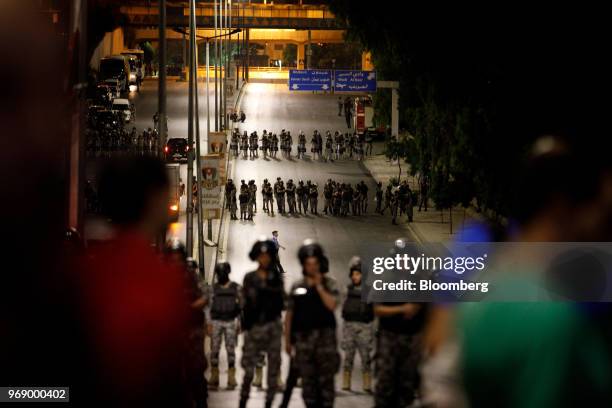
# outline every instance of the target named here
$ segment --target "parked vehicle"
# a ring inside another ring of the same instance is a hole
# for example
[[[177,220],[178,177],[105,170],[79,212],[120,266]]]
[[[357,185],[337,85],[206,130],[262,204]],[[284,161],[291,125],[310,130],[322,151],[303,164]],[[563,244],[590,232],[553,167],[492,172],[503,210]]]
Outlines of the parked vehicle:
[[[169,138],[164,148],[164,152],[166,161],[170,162],[179,161],[187,161],[190,148],[188,144],[187,139],[183,138]]]
[[[111,110],[119,114],[123,119],[125,123],[131,122],[134,118],[133,110],[133,106],[128,99],[121,98],[117,98],[113,100]]]
[[[144,51],[139,49],[129,49],[122,52],[121,54],[130,57],[130,70],[135,73],[136,84],[139,88],[144,78]]]
[[[101,81],[113,80],[117,81],[121,92],[129,92],[129,82],[130,70],[128,60],[125,56],[120,55],[118,56],[112,56],[103,58],[100,62],[99,73]]]

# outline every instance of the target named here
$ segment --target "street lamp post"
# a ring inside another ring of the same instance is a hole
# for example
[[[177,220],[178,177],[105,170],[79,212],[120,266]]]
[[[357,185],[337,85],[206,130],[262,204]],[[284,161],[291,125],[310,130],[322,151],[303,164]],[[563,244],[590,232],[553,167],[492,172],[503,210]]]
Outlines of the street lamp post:
[[[188,152],[187,175],[186,232],[186,250],[188,258],[193,256],[193,156],[194,152],[191,148],[193,145],[193,107],[194,55],[195,51],[194,42],[194,36],[195,32],[194,28],[193,19],[190,14],[189,24],[189,70],[188,93],[188,142],[189,150]],[[194,0],[190,0],[190,13],[192,4],[195,5]]]
[[[159,5],[159,16],[160,20],[159,31],[159,64],[158,87],[158,112],[159,116],[158,145],[158,151],[166,142],[166,72],[166,0],[160,0]]]
[[[202,205],[202,178],[200,133],[199,118],[199,97],[197,76],[198,62],[198,49],[196,37],[196,31],[197,29],[195,11],[195,0],[190,0],[191,4],[191,17],[193,30],[190,33],[192,38],[193,44],[192,68],[193,82],[194,106],[195,123],[196,159],[196,178],[198,185],[197,205],[198,213],[198,256],[199,260],[198,264],[201,276],[205,277],[203,227],[204,217]]]
[[[215,59],[214,76],[215,84],[214,88],[215,96],[214,94],[215,102],[214,110],[215,112],[215,131],[218,131],[218,104],[217,91],[218,93],[217,84],[217,70],[219,53],[218,52],[218,45],[217,18],[218,13],[217,6],[217,0],[214,0],[214,27],[215,49]]]

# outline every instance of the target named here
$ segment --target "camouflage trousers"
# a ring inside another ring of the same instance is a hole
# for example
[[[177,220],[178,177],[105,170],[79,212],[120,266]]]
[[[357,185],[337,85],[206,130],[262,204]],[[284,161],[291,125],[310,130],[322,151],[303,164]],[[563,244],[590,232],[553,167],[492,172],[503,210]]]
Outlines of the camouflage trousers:
[[[219,361],[219,357],[222,341],[225,340],[225,346],[229,367],[235,367],[235,352],[237,341],[237,322],[234,320],[211,320],[212,327],[211,346],[211,365],[218,368]]]
[[[382,330],[378,334],[376,356],[376,377],[375,408],[398,407],[406,407],[413,403],[418,385],[418,366],[420,358],[420,343],[419,336],[400,334]]]
[[[296,205],[295,196],[289,196],[288,194],[287,199],[288,209],[290,213],[294,213],[296,210]]]
[[[204,374],[207,368],[207,363],[204,352],[204,339],[205,337],[204,328],[193,329],[189,333],[187,343],[187,349],[184,358],[184,373],[190,399],[195,405],[195,407],[205,407],[208,396],[208,388],[207,381]]]
[[[310,200],[310,209],[311,213],[317,214],[318,206],[318,198],[316,197],[311,197]]]
[[[266,401],[270,402],[273,400],[278,384],[278,377],[280,374],[282,326],[280,320],[276,320],[262,325],[256,325],[246,332],[241,363],[244,370],[244,376],[241,389],[241,400],[247,400],[248,399],[256,365],[261,359],[262,353],[266,353],[268,361]]]
[[[341,347],[345,354],[343,368],[347,371],[352,371],[355,355],[358,350],[361,359],[363,371],[371,372],[371,355],[373,347],[374,331],[373,323],[356,322],[346,321],[344,323]]]
[[[297,333],[295,345],[296,351],[295,357],[299,373],[302,377],[303,399],[307,407],[315,406],[318,407],[332,407],[334,404],[335,394],[334,377],[338,370],[340,359],[337,349],[337,342],[335,329],[321,329],[303,333]]]

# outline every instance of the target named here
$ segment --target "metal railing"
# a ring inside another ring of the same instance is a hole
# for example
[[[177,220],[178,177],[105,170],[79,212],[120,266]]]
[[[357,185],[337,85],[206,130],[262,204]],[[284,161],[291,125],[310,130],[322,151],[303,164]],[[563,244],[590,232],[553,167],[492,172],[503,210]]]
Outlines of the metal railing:
[[[232,15],[238,18],[244,17],[247,18],[294,18],[331,19],[335,19],[335,15],[325,6],[310,6],[306,5],[302,6],[288,5],[260,5],[252,4],[248,5],[232,4]],[[204,5],[200,4],[196,10],[196,16],[214,16],[214,9],[213,5]],[[188,14],[189,9],[184,9],[184,14]]]

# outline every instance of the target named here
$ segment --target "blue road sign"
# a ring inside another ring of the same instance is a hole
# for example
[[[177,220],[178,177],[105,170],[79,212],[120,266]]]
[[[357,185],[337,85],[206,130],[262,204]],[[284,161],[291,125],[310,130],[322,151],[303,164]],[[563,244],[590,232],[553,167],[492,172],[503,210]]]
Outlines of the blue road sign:
[[[343,70],[335,70],[335,91],[352,92],[375,92],[377,88],[376,77],[376,71]]]
[[[331,90],[331,82],[332,75],[330,70],[303,70],[291,69],[289,72],[289,90],[294,91],[327,91]]]

